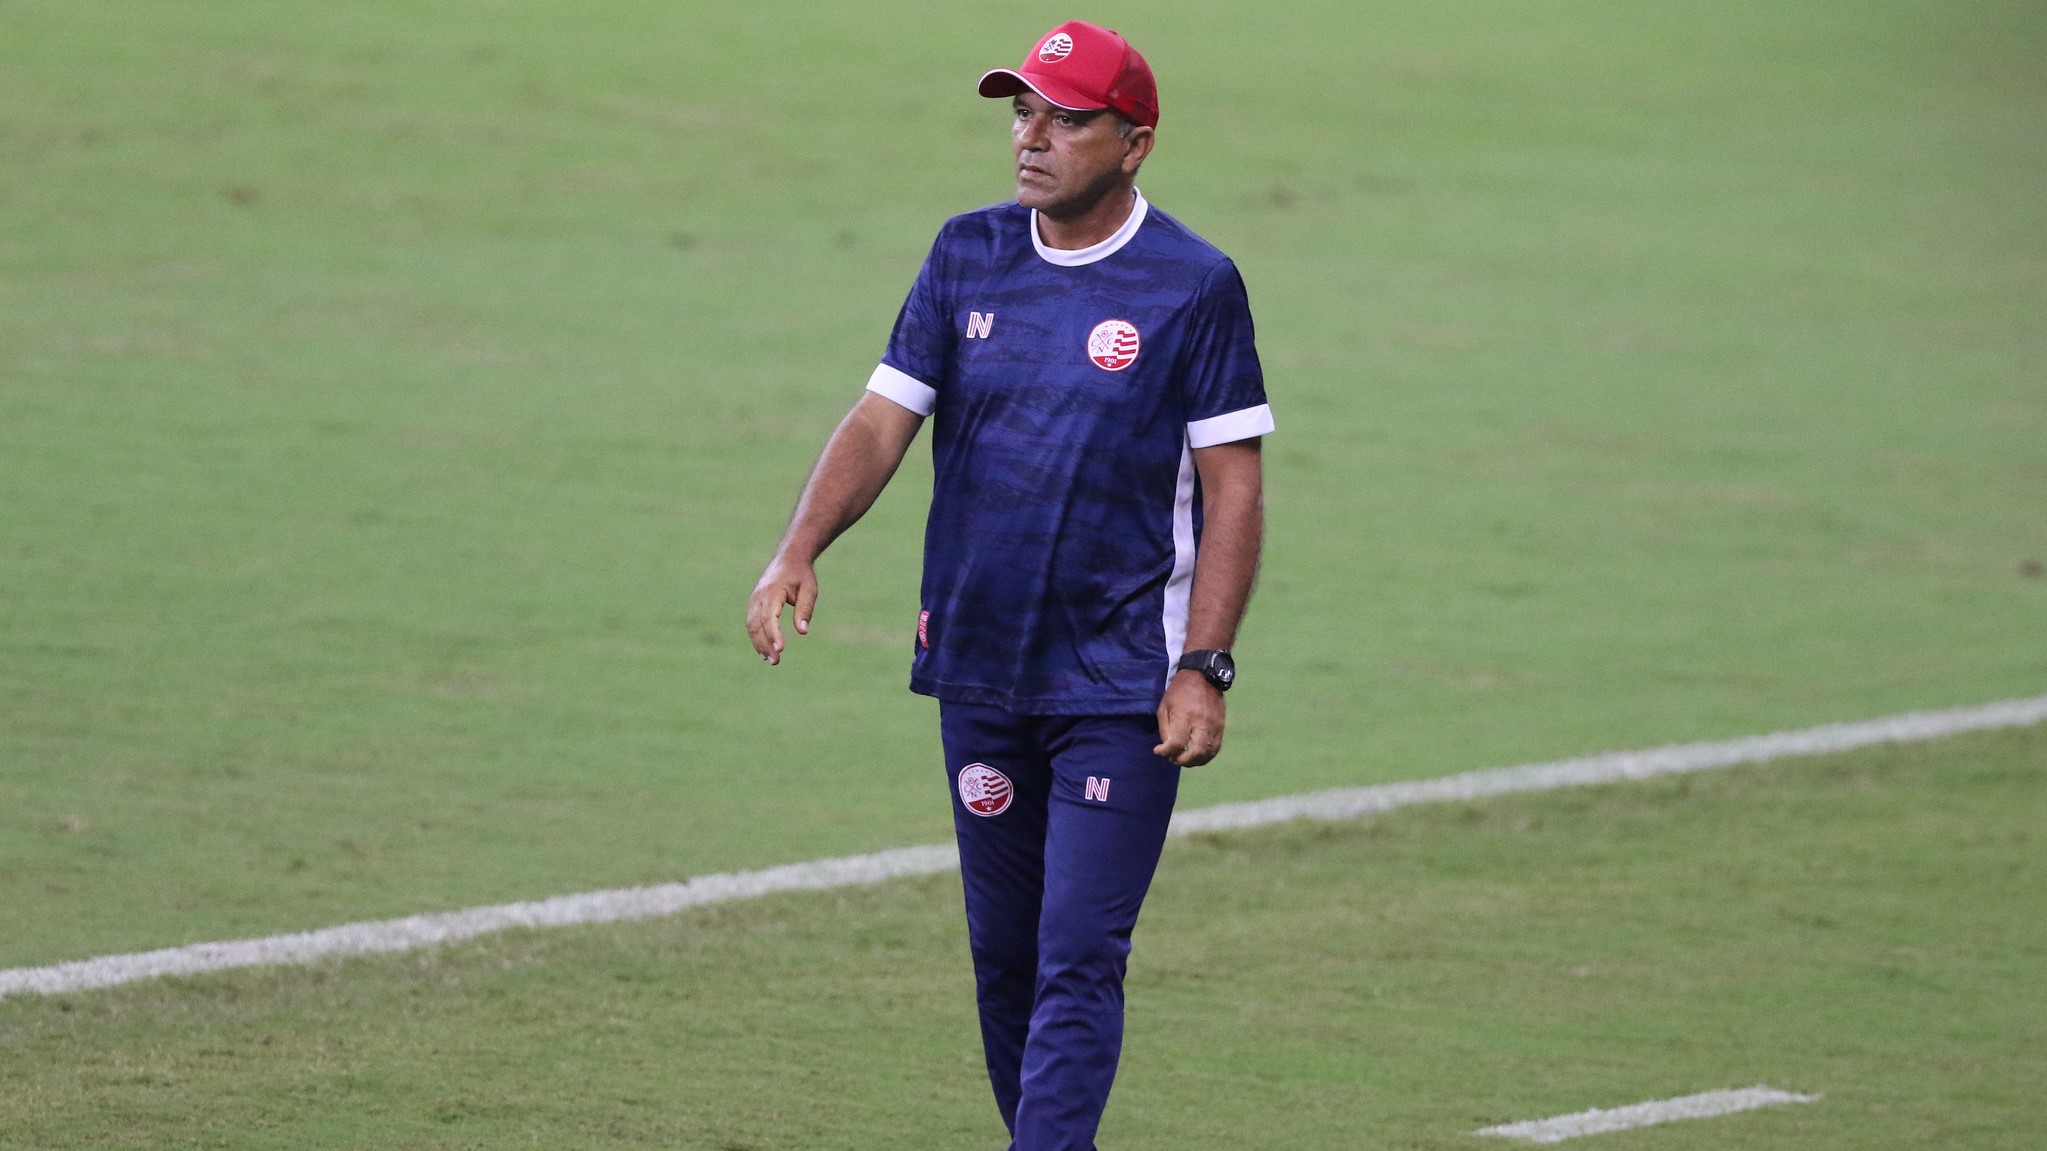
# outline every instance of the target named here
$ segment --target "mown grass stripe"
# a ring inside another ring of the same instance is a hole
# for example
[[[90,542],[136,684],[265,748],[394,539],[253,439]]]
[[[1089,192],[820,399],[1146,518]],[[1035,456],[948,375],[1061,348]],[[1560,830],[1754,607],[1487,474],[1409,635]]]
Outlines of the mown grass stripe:
[[[661,917],[699,906],[760,898],[769,894],[878,884],[896,878],[940,873],[958,866],[955,848],[948,844],[917,846],[748,871],[701,876],[682,882],[596,892],[352,924],[264,938],[206,943],[0,971],[0,997],[77,992],[162,977],[258,966],[306,964],[341,956],[408,951],[516,928],[543,928]],[[1345,820],[1402,807],[1646,778],[1850,750],[1879,744],[1919,742],[1966,732],[2027,726],[2047,720],[2047,695],[1720,741],[1695,743],[1464,773],[1428,780],[1321,791],[1185,811],[1174,817],[1173,836],[1243,829],[1296,820]]]

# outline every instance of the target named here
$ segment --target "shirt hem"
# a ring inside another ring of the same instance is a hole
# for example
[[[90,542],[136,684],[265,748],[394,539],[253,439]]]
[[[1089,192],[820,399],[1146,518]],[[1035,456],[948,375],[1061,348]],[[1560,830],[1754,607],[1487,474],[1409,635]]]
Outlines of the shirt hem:
[[[997,707],[1016,715],[1113,715],[1130,714],[1147,715],[1156,712],[1162,695],[1075,698],[1068,696],[1020,696],[986,687],[940,683],[914,678],[910,682],[911,692],[947,702]]]

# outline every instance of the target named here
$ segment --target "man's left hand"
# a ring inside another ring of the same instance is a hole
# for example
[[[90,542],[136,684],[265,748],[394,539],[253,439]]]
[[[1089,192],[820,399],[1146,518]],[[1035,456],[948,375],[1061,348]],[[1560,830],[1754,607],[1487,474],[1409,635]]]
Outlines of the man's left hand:
[[[1197,671],[1181,670],[1172,675],[1157,713],[1161,740],[1154,753],[1184,767],[1200,766],[1213,760],[1221,749],[1225,724],[1224,696]]]

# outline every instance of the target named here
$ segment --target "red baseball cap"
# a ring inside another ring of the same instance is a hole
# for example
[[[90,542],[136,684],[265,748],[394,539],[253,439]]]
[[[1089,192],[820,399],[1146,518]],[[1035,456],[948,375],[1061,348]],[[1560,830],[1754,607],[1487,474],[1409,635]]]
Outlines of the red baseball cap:
[[[1154,76],[1143,56],[1116,32],[1084,21],[1068,21],[1051,30],[1037,42],[1019,69],[994,69],[979,79],[978,92],[986,98],[1010,98],[1027,88],[1056,106],[1072,110],[1110,109],[1138,126],[1157,127],[1159,104]]]

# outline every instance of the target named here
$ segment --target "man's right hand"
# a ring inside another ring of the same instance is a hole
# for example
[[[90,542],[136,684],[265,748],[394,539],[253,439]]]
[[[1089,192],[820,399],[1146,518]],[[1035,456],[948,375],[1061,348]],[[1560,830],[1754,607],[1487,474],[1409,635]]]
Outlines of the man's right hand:
[[[896,470],[924,418],[897,402],[874,392],[863,392],[827,443],[804,488],[776,554],[752,592],[746,623],[754,649],[771,665],[778,664],[784,647],[780,621],[783,608],[793,604],[795,630],[807,635],[818,590],[813,562],[832,541],[869,509]]]
[[[752,593],[746,619],[748,633],[755,650],[771,665],[778,665],[784,646],[780,620],[784,606],[794,605],[794,627],[799,634],[807,634],[818,593],[818,585],[813,565],[778,556],[765,570]]]

